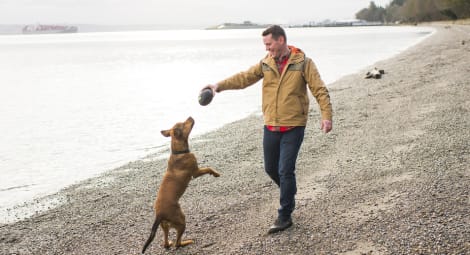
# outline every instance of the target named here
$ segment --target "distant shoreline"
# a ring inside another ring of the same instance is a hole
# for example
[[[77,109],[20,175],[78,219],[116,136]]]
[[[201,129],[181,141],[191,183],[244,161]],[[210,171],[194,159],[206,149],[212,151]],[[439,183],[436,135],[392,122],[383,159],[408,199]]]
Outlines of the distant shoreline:
[[[201,27],[173,25],[104,25],[82,24],[70,24],[78,27],[80,33],[95,32],[107,32],[130,31],[164,30],[171,30],[194,29],[206,30],[229,29],[239,29],[262,28],[267,28],[270,24],[261,24],[253,23],[249,22],[237,23],[224,23],[217,25],[206,27]],[[381,26],[396,25],[398,24],[376,23],[359,23],[335,21],[328,22],[330,23],[319,22],[315,23],[293,24],[283,24],[283,26],[292,28],[299,27],[336,27],[359,26]],[[22,34],[22,29],[26,24],[0,24],[0,35],[7,35]],[[463,20],[447,21],[442,21],[419,23],[423,25],[426,24],[470,24],[470,19],[461,19]],[[398,25],[419,25],[417,24],[403,23]]]

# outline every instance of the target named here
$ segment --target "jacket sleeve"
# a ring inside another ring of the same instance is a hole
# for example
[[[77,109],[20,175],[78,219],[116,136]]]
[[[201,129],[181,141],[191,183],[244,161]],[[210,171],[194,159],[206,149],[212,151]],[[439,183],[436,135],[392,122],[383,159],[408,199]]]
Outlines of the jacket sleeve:
[[[305,79],[308,84],[310,90],[319,105],[322,119],[327,120],[332,120],[332,106],[330,100],[329,92],[320,76],[320,75],[314,63],[310,58],[306,58],[306,61],[304,71]]]
[[[264,77],[263,76],[261,61],[259,63],[251,67],[247,70],[236,74],[228,78],[217,83],[218,87],[217,92],[224,91],[224,90],[243,89],[249,86],[254,84]]]

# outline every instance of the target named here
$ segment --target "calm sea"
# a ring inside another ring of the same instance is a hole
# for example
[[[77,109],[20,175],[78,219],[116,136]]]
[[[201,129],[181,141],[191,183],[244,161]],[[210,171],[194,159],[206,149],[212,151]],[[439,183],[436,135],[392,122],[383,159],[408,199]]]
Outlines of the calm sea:
[[[192,137],[220,127],[225,124],[260,111],[260,88],[259,83],[243,91],[232,91],[219,94],[209,106],[203,107],[198,105],[197,96],[200,89],[207,84],[216,82],[230,75],[245,69],[256,63],[266,54],[261,37],[261,29],[243,30],[190,30],[88,33],[45,35],[0,35],[0,222],[9,222],[17,220],[18,214],[32,212],[21,212],[27,205],[78,181],[92,177],[130,161],[135,160],[168,147],[168,140],[160,135],[160,130],[169,128],[176,122],[193,115],[196,121]],[[392,56],[417,43],[433,32],[432,28],[420,27],[349,27],[345,28],[295,28],[287,29],[289,43],[303,49],[316,63],[325,82],[330,83],[344,75],[356,72],[378,61]]]

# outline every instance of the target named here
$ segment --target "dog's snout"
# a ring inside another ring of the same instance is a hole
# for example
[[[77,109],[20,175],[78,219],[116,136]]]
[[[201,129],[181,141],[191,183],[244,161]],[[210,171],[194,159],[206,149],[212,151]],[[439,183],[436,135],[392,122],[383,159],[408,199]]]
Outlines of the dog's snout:
[[[188,118],[185,122],[185,123],[190,124],[191,128],[194,126],[195,121],[192,117],[188,117]]]

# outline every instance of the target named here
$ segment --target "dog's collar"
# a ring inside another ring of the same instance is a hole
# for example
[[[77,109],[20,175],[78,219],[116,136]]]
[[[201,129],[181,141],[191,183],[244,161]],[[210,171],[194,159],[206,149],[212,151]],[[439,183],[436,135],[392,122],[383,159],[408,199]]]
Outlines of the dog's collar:
[[[172,154],[177,154],[175,155],[179,154],[183,154],[188,153],[191,151],[189,149],[185,149],[187,150],[177,151],[172,150]]]

